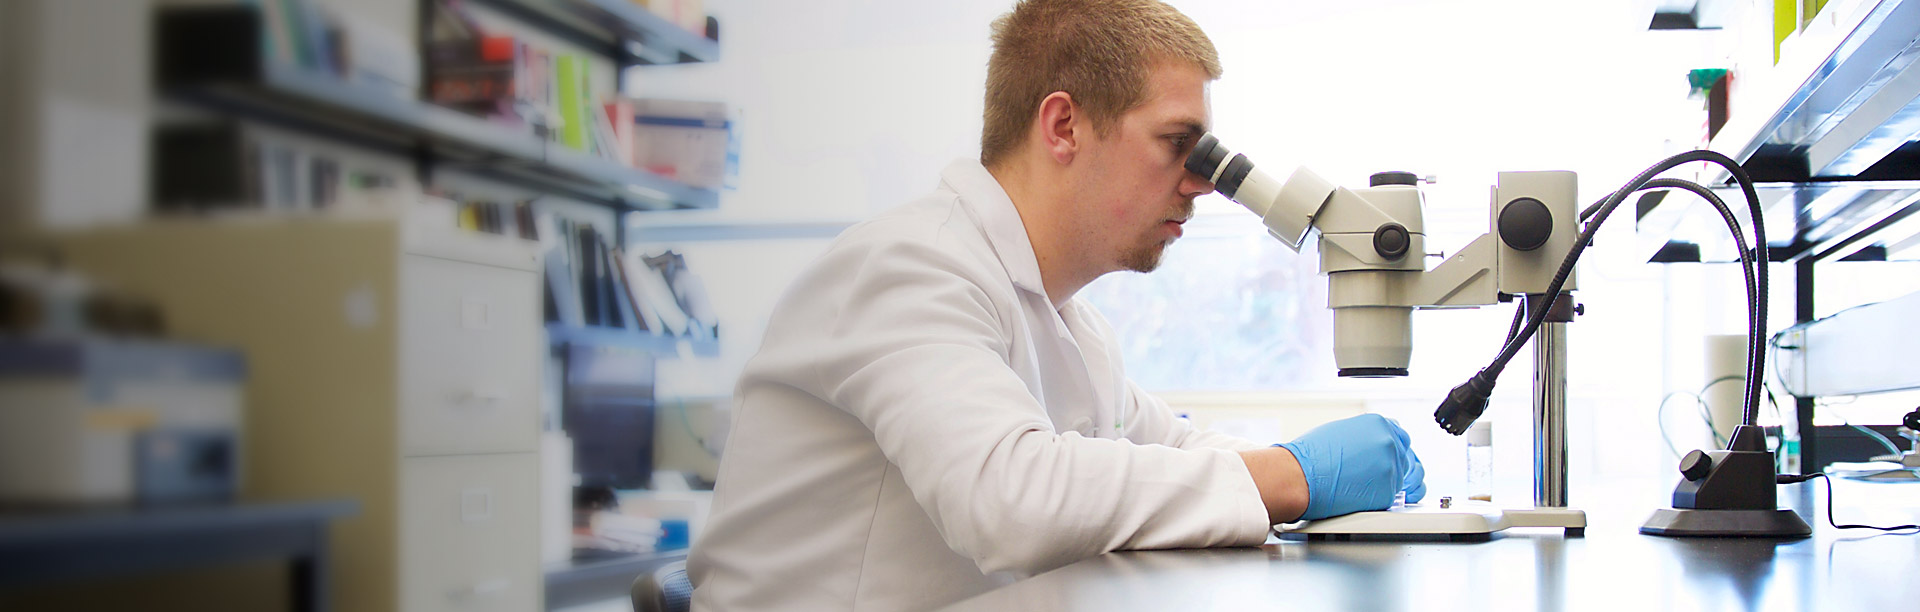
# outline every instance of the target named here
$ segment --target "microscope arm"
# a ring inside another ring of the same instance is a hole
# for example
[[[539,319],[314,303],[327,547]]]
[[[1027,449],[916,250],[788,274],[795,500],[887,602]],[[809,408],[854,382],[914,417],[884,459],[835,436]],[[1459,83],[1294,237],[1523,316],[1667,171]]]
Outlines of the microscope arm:
[[[1425,309],[1477,307],[1494,304],[1498,299],[1498,236],[1489,232],[1478,237],[1461,250],[1418,278],[1413,289],[1413,307]]]

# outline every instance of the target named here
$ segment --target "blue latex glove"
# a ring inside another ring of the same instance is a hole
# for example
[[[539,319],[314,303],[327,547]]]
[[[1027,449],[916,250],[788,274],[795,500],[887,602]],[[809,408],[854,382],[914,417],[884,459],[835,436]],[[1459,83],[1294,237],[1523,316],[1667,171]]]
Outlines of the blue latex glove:
[[[1389,509],[1399,491],[1405,491],[1407,503],[1418,502],[1425,494],[1424,467],[1411,448],[1409,435],[1394,421],[1376,414],[1364,414],[1320,425],[1289,443],[1277,445],[1288,449],[1300,464],[1308,484],[1309,504],[1301,519],[1313,520],[1363,511]]]

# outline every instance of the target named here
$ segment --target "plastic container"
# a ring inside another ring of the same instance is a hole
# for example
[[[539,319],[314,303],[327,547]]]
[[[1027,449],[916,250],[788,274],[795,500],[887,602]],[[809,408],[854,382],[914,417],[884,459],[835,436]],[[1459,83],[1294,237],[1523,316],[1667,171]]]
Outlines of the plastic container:
[[[1493,482],[1492,475],[1493,449],[1491,445],[1491,423],[1485,419],[1472,424],[1464,434],[1467,442],[1466,453],[1466,480],[1469,499],[1488,502],[1492,501]]]

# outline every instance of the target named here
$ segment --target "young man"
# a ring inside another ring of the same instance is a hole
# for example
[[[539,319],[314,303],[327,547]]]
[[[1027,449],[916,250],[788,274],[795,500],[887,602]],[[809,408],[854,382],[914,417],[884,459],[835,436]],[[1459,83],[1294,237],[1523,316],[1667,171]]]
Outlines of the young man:
[[[1401,489],[1418,500],[1424,474],[1398,425],[1372,414],[1332,423],[1275,448],[1196,429],[1125,378],[1110,327],[1076,292],[1102,274],[1120,270],[1151,271],[1211,184],[1183,169],[1183,160],[1210,122],[1206,86],[1221,74],[1214,47],[1190,19],[1155,0],[1027,0],[994,23],[981,158],[949,165],[935,193],[848,229],[781,299],[759,351],[743,372],[711,519],[689,563],[697,610],[925,609],[951,603],[1020,578],[1116,549],[1260,545],[1274,523],[1387,507]]]

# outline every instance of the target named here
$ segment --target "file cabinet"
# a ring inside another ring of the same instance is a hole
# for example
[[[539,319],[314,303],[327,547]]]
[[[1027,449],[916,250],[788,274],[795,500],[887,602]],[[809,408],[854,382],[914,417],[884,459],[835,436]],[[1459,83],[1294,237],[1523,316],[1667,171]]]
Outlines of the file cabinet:
[[[545,346],[537,246],[534,242],[419,223],[398,216],[365,218],[234,219],[161,222],[69,235],[56,240],[71,266],[92,277],[155,300],[177,338],[242,349],[250,365],[242,449],[241,497],[252,501],[351,497],[361,503],[361,514],[336,523],[333,540],[336,609],[362,611],[535,610],[544,597],[539,552],[538,461],[541,369]]]

